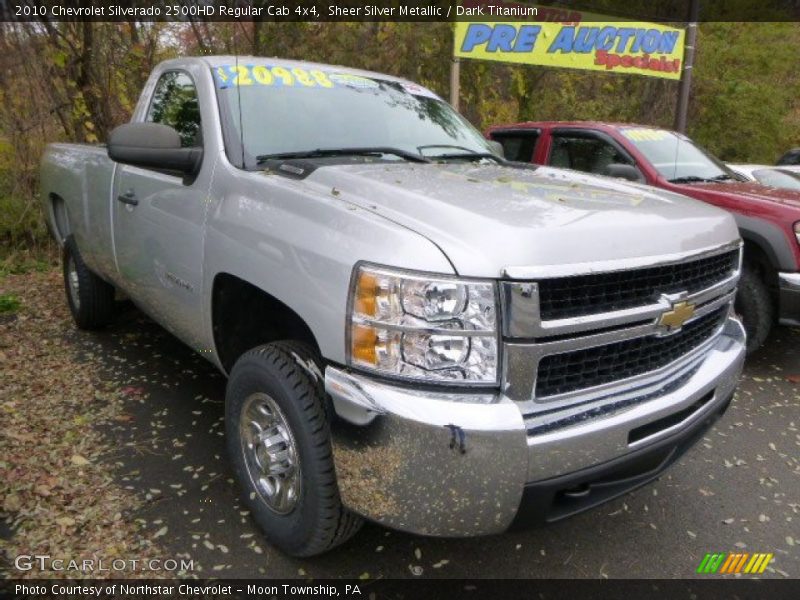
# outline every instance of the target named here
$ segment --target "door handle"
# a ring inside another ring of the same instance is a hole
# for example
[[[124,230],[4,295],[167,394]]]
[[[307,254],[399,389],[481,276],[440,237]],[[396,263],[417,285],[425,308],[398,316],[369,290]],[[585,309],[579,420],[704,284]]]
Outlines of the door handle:
[[[136,206],[139,202],[137,198],[133,189],[128,189],[125,193],[118,195],[117,200],[125,204]]]

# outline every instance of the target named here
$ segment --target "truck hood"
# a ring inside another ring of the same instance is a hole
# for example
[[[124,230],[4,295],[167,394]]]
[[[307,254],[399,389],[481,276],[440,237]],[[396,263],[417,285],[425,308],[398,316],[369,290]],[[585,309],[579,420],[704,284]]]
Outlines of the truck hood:
[[[383,162],[320,166],[306,180],[309,185],[321,186],[322,191],[416,231],[440,247],[461,276],[499,277],[506,268],[525,267],[527,272],[549,271],[575,264],[575,272],[587,270],[587,265],[629,259],[642,259],[711,248],[737,240],[738,233],[732,218],[717,208],[662,190],[555,168],[519,168],[497,165],[477,165],[472,163],[396,164]],[[396,263],[402,267],[402,256]]]
[[[672,185],[681,192],[694,197],[700,196],[710,201],[716,200],[737,199],[773,203],[794,208],[800,208],[800,192],[767,186],[755,183],[744,182],[728,183],[722,182],[718,183],[705,183]]]

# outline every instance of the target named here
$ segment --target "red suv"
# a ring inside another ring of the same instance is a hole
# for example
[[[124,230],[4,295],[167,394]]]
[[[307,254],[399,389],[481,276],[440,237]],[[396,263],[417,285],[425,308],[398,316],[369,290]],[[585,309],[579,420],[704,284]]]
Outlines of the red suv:
[[[752,352],[764,343],[774,322],[800,326],[800,192],[774,188],[746,182],[722,163],[687,137],[672,131],[647,126],[593,122],[525,122],[515,124],[494,126],[486,132],[487,137],[502,144],[507,159],[621,178],[658,187],[716,205],[733,213],[745,244],[744,264],[736,303],[748,333],[748,351]]]

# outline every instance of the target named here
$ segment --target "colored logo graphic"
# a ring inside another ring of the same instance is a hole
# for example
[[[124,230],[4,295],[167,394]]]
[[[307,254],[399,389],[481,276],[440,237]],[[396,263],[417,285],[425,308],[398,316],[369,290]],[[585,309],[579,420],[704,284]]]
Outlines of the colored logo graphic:
[[[737,573],[754,574],[759,574],[764,572],[774,555],[770,553],[706,553],[696,572],[706,574],[733,574]]]
[[[684,323],[693,317],[695,313],[695,305],[687,302],[679,302],[673,304],[671,309],[663,313],[659,319],[658,324],[670,331],[680,329]]]

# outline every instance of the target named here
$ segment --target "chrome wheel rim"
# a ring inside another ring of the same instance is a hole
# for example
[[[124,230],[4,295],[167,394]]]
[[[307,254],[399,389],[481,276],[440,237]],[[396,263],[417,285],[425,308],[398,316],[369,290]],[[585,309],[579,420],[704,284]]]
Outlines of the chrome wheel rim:
[[[75,262],[73,257],[68,257],[67,270],[67,286],[70,297],[73,304],[76,309],[80,308],[79,285],[79,279]]]
[[[241,445],[244,461],[251,483],[267,507],[279,514],[286,514],[292,511],[298,502],[301,486],[301,474],[295,441],[284,415],[272,397],[260,392],[251,395],[245,400],[239,422]]]

